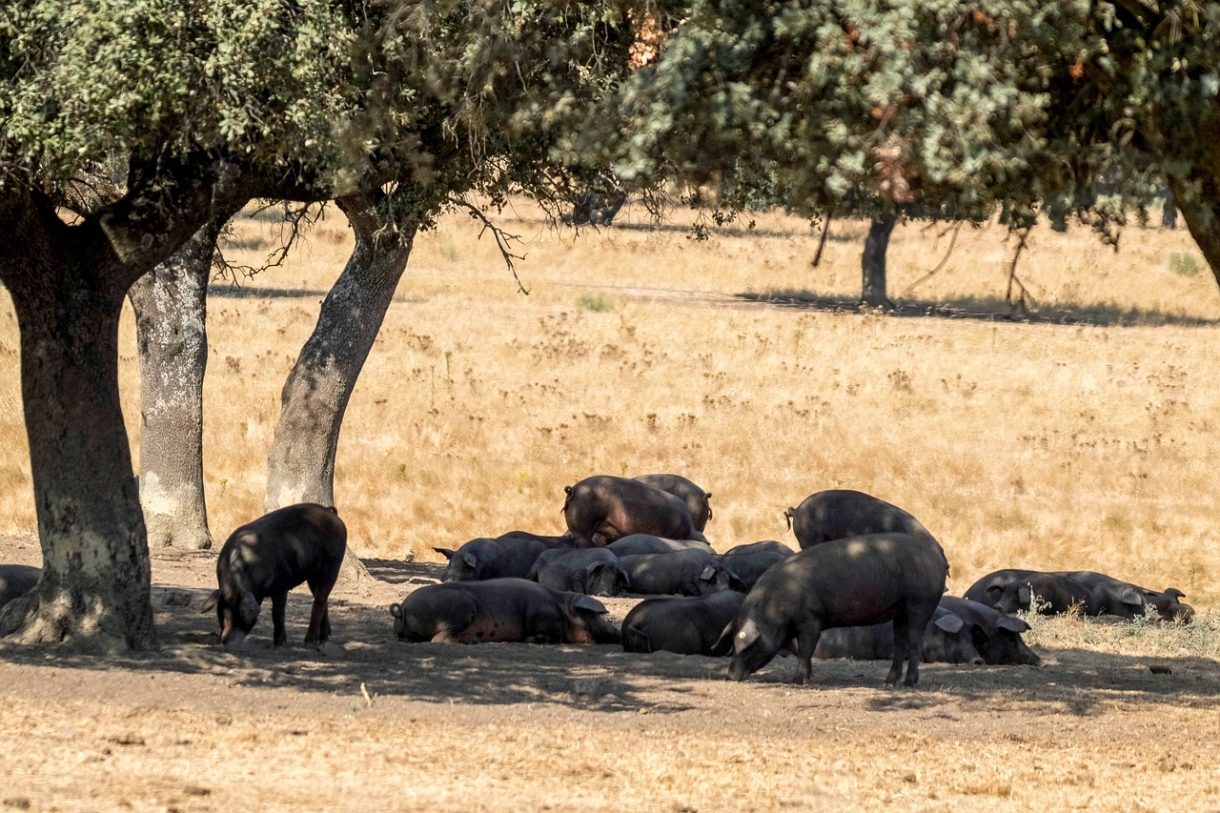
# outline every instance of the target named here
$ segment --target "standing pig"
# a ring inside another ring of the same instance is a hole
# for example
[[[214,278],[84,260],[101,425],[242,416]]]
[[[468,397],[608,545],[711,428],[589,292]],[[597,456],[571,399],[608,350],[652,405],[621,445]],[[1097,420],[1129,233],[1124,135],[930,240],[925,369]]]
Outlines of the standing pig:
[[[217,562],[218,588],[203,607],[204,612],[216,608],[220,630],[220,641],[227,647],[240,645],[255,624],[264,598],[271,596],[275,646],[287,643],[284,618],[288,591],[303,582],[307,583],[313,596],[310,621],[305,640],[305,644],[325,642],[330,636],[328,600],[337,578],[346,548],[347,530],[334,508],[306,503],[277,509],[235,530],[221,548]]]
[[[899,533],[934,539],[924,526],[909,513],[895,505],[861,492],[849,490],[828,490],[815,493],[807,498],[796,508],[787,509],[785,516],[802,550],[832,540],[862,535],[885,533]]]
[[[730,589],[746,592],[745,584],[738,576],[719,563],[715,555],[699,550],[687,550],[667,553],[632,555],[619,557],[627,573],[633,593],[651,595],[677,595],[696,596]]]
[[[632,479],[603,475],[588,478],[565,488],[566,495],[563,511],[570,533],[588,538],[596,545],[603,545],[630,534],[650,534],[673,539],[702,539],[702,534],[695,529],[691,514],[685,503],[674,495]]]
[[[745,598],[743,593],[729,590],[698,597],[648,599],[633,607],[622,623],[622,644],[625,651],[634,652],[666,651],[684,654],[723,656],[729,653],[732,642],[726,637],[722,638],[721,632],[734,618]]]
[[[691,515],[696,530],[702,532],[713,515],[710,503],[711,493],[704,490],[687,478],[672,474],[650,474],[636,477],[633,479],[676,496],[686,504]]]
[[[41,569],[36,567],[21,565],[0,565],[0,607],[30,591],[36,585],[41,573]]]
[[[508,578],[485,581],[448,583],[424,586],[411,593],[399,604],[389,606],[397,637],[410,642],[456,643],[511,642],[592,644],[620,642],[619,630],[604,619],[608,609],[600,602],[586,595],[557,591],[524,579]]]
[[[706,542],[698,540],[679,540],[667,539],[647,534],[634,534],[617,539],[605,547],[618,556],[663,553],[685,550],[700,550],[709,554],[713,552],[711,546]]]
[[[531,580],[556,590],[577,592],[592,595],[616,596],[630,586],[630,580],[618,557],[608,549],[599,547],[580,549],[552,549],[541,553],[527,576]]]
[[[893,619],[895,632],[895,654],[885,683],[894,684],[902,677],[904,660],[906,664],[905,686],[916,685],[923,630],[932,618],[945,586],[947,566],[939,546],[932,539],[895,533],[853,537],[814,545],[767,570],[748,594],[733,623],[727,626],[722,635],[732,637],[733,653],[728,676],[738,681],[762,667],[795,637],[798,663],[793,682],[805,684],[811,676],[811,659],[824,628],[869,625]]]

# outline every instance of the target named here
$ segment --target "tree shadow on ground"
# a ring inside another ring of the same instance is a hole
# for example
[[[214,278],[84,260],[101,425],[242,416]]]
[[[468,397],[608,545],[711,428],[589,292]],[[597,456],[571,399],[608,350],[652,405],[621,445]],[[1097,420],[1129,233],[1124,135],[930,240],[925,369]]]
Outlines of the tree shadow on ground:
[[[1114,327],[1162,326],[1211,327],[1220,324],[1220,319],[1197,317],[1142,309],[1103,305],[1064,307],[1043,306],[1031,311],[1015,311],[1007,301],[998,297],[964,297],[945,302],[916,299],[902,299],[893,308],[879,309],[864,307],[857,298],[818,295],[809,291],[788,289],[762,292],[744,292],[733,295],[739,301],[792,309],[840,313],[883,313],[891,317],[962,319],[996,322]]]
[[[209,675],[226,685],[282,689],[330,695],[349,695],[358,703],[363,687],[374,694],[411,700],[486,705],[548,703],[590,710],[671,713],[741,701],[740,691],[791,691],[792,658],[778,658],[738,688],[724,683],[727,658],[627,653],[614,646],[487,644],[471,646],[405,643],[396,639],[387,605],[331,598],[334,640],[320,648],[301,645],[311,603],[307,590],[290,594],[287,618],[290,645],[274,649],[270,643],[270,609],[266,605],[246,648],[234,654],[219,647],[215,612],[199,612],[211,589],[158,584],[152,591],[161,651],[147,654],[99,655],[55,647],[0,644],[0,657],[18,664],[64,668]],[[797,708],[842,704],[842,690],[876,691],[862,700],[865,712],[913,711],[933,717],[1004,708],[1059,714],[1092,715],[1120,706],[1172,705],[1210,707],[1220,701],[1220,668],[1209,658],[1128,656],[1069,648],[1043,648],[1050,663],[1042,668],[924,664],[916,690],[883,687],[886,662],[815,661],[813,685],[800,689],[793,702]],[[440,567],[387,560],[368,560],[371,573],[384,573],[401,586],[413,579],[433,578]],[[611,602],[616,621],[625,613],[623,603]]]
[[[1038,650],[1049,661],[1043,667],[921,664],[919,685],[915,688],[882,686],[889,661],[815,661],[812,688],[836,690],[876,687],[878,692],[863,702],[863,709],[872,712],[917,711],[954,720],[961,714],[1016,708],[1041,714],[1095,715],[1118,708],[1162,705],[1211,708],[1220,700],[1220,671],[1213,659],[1191,656],[1158,657],[1119,655],[1063,646]],[[771,690],[785,690],[795,662],[777,659],[754,679]],[[835,703],[816,700],[800,708],[814,709]]]

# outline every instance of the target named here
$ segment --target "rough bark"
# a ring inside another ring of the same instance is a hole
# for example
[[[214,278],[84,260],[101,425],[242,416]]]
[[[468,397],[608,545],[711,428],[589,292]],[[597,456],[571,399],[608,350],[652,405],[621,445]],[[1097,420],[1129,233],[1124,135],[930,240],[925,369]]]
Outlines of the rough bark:
[[[177,253],[134,283],[128,294],[135,313],[141,381],[141,438],[139,492],[150,546],[207,549],[213,546],[207,519],[202,467],[203,383],[207,360],[206,289],[220,223],[209,223],[199,230]]]
[[[145,649],[156,646],[150,599],[148,546],[118,393],[118,327],[124,296],[136,279],[167,258],[209,219],[237,211],[244,201],[242,190],[222,179],[233,178],[226,165],[201,157],[199,163],[165,160],[131,164],[124,197],[85,216],[78,224],[66,225],[39,186],[23,182],[16,172],[0,185],[0,279],[12,295],[20,332],[22,395],[43,564],[41,579],[33,591],[0,609],[0,635],[31,642],[71,641],[92,647]]]
[[[893,303],[886,297],[886,256],[890,237],[897,222],[897,217],[892,214],[885,214],[875,217],[871,222],[862,257],[862,304],[872,307],[882,307],[893,308]]]
[[[39,205],[9,207],[0,223],[11,228],[0,246],[0,270],[12,296],[20,329],[21,385],[43,559],[42,576],[34,590],[0,610],[0,635],[12,635],[25,642],[89,641],[104,647],[148,648],[156,645],[150,601],[150,577],[148,552],[118,390],[118,326],[126,284],[122,273],[113,270],[114,257],[86,231],[76,239],[44,201]]]
[[[1170,183],[1175,201],[1191,234],[1208,263],[1219,286],[1220,284],[1220,181],[1210,180],[1201,184],[1202,189],[1197,190],[1174,178]]]
[[[377,232],[382,222],[374,215],[372,200],[362,197],[339,200],[355,232],[355,246],[344,270],[325,300],[315,330],[303,348],[283,388],[281,398],[282,409],[269,457],[266,499],[267,511],[302,501],[334,506],[333,484],[336,453],[344,413],[359,374],[373,344],[409,256],[415,229],[396,234]]]

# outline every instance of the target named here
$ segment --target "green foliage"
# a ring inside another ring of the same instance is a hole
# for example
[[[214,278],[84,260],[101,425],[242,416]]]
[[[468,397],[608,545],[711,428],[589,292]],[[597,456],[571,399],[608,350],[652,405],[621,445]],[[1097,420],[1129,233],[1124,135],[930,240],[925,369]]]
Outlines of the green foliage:
[[[1168,264],[1171,271],[1176,274],[1186,277],[1193,277],[1198,275],[1202,270],[1202,265],[1193,254],[1180,252],[1172,252],[1169,257]]]
[[[1177,178],[1203,197],[1220,192],[1220,4],[1175,0],[1066,0],[1050,3],[1033,0],[808,0],[744,4],[727,0],[695,0],[671,27],[657,62],[628,81],[612,104],[625,123],[595,137],[615,141],[612,156],[623,178],[670,176],[692,184],[714,186],[727,206],[747,206],[753,198],[777,201],[800,213],[900,208],[950,218],[977,218],[1006,202],[1019,228],[1049,209],[1057,221],[1074,214],[1117,240],[1117,231],[1132,213],[1141,218],[1166,176]]]
[[[253,176],[287,181],[318,197],[349,193],[397,180],[412,187],[412,206],[433,212],[451,195],[476,190],[500,200],[514,185],[541,191],[569,171],[560,161],[580,162],[565,135],[590,102],[625,75],[632,34],[624,3],[524,2],[333,3],[328,0],[200,0],[29,0],[0,7],[0,179],[37,180],[38,187],[73,178],[83,167],[226,159]]]
[[[577,299],[576,304],[580,309],[598,313],[613,311],[613,302],[606,295],[595,293],[581,293]]]

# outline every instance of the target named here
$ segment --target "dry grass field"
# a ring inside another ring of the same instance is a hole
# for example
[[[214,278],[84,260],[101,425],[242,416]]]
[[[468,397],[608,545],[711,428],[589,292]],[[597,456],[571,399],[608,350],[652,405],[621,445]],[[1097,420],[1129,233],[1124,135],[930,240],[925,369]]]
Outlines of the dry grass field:
[[[1085,231],[1035,231],[1018,270],[1040,306],[1014,319],[1003,300],[1013,243],[999,226],[962,231],[946,267],[905,297],[900,294],[940,261],[950,237],[916,222],[898,229],[890,246],[890,295],[903,305],[895,316],[855,311],[864,223],[835,222],[821,268],[810,268],[817,237],[803,221],[773,213],[693,241],[679,211],[672,226],[653,229],[638,208],[605,231],[552,232],[527,204],[501,218],[522,240],[524,297],[468,217],[452,217],[421,238],[352,401],[340,445],[335,491],[355,548],[382,580],[339,596],[335,646],[271,653],[264,618],[252,653],[229,656],[210,643],[214,620],[158,603],[165,652],[144,658],[97,660],[0,647],[0,803],[14,809],[258,810],[836,810],[862,803],[870,810],[1162,809],[1219,810],[1220,556],[1215,517],[1219,383],[1211,368],[1220,339],[1220,292],[1186,233],[1131,227],[1116,254]],[[817,489],[860,488],[910,509],[944,543],[958,592],[992,568],[1097,569],[1153,587],[1178,586],[1202,615],[1193,628],[1038,619],[1029,637],[1049,663],[1043,669],[929,666],[917,691],[882,690],[882,664],[816,664],[817,687],[786,687],[793,661],[780,660],[743,685],[722,682],[723,662],[565,647],[410,647],[392,642],[383,604],[402,595],[409,575],[435,575],[433,547],[514,529],[558,531],[564,486],[591,473],[631,474],[681,472],[712,491],[715,515],[706,532],[718,548],[771,537],[792,542],[781,512]],[[284,267],[210,292],[205,473],[214,536],[259,514],[280,387],[351,244],[342,215],[331,210]],[[0,297],[0,560],[36,561],[35,524],[18,389],[15,318]],[[154,554],[154,583],[199,597],[211,579],[212,554]],[[230,258],[257,265],[278,241],[278,226],[252,215],[238,223]],[[133,445],[139,447],[134,325],[124,323],[123,390]],[[289,637],[300,640],[305,596],[290,603]]]

